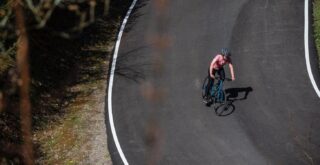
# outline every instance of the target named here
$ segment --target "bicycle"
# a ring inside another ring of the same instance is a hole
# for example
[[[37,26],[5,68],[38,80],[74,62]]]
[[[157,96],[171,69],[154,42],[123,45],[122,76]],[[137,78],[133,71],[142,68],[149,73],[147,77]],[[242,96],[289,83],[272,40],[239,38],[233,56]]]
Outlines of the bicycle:
[[[218,103],[221,104],[217,107],[221,107],[221,105],[226,105],[226,96],[225,92],[223,88],[223,80],[220,79],[220,77],[217,77],[216,80],[219,80],[216,83],[212,85],[212,89],[210,89],[209,95],[207,99],[209,99],[210,100],[208,104],[213,104],[214,106]],[[202,98],[205,99],[207,87],[209,82],[209,80],[207,76],[204,80],[202,88]],[[230,79],[226,79],[224,80],[228,80]]]

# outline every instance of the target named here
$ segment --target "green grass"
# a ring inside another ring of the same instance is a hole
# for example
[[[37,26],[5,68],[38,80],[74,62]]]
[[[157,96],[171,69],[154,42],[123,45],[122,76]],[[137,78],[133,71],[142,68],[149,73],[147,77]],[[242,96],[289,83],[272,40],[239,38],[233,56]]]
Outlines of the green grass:
[[[0,76],[2,76],[2,74],[10,68],[14,67],[15,65],[15,61],[14,57],[16,52],[16,44],[13,44],[15,45],[10,48],[5,52],[1,52],[0,55]]]
[[[320,0],[314,0],[313,12],[314,20],[314,34],[316,46],[319,58],[320,59]],[[320,60],[319,61],[319,68],[320,66]]]

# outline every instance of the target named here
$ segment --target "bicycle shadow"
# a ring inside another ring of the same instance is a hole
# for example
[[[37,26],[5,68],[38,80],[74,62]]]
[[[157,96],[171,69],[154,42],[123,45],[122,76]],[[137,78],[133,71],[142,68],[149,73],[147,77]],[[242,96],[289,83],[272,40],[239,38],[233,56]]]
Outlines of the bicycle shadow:
[[[215,111],[218,116],[226,116],[230,115],[234,112],[236,108],[234,104],[232,104],[236,101],[246,100],[249,94],[249,93],[253,91],[252,87],[247,87],[243,88],[229,88],[225,90],[227,102],[226,105],[220,105],[217,107],[215,107]]]

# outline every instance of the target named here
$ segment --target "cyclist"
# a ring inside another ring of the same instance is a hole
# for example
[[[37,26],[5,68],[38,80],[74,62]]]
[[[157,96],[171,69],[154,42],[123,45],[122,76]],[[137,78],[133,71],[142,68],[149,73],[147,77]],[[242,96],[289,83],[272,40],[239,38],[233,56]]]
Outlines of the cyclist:
[[[208,88],[206,88],[205,100],[203,100],[207,103],[210,101],[208,96],[209,96],[210,89],[211,89],[214,83],[214,81],[216,73],[219,75],[221,80],[224,81],[225,77],[225,72],[223,67],[225,64],[229,64],[229,68],[231,73],[231,78],[233,82],[235,79],[233,66],[232,64],[230,51],[226,48],[221,49],[221,53],[216,55],[213,59],[210,65],[208,72],[208,80],[209,78]]]

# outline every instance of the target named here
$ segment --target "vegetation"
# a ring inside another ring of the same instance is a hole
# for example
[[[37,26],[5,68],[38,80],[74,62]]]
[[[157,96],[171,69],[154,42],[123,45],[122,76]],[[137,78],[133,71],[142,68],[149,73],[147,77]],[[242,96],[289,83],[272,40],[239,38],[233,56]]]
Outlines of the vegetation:
[[[76,164],[87,157],[86,153],[78,150],[81,145],[90,137],[82,132],[88,127],[91,110],[97,106],[96,100],[90,97],[96,91],[100,91],[100,95],[104,95],[103,85],[106,81],[106,73],[108,66],[106,55],[110,55],[120,21],[131,1],[127,0],[112,1],[106,0],[75,0],[71,1],[51,0],[46,1],[38,0],[9,0],[0,2],[0,147],[0,164],[50,164],[57,163],[57,159],[62,164]],[[31,101],[31,110],[21,104]],[[22,73],[29,71],[28,66],[30,66],[30,75]],[[76,153],[68,153],[64,151],[73,151]],[[32,119],[29,126],[28,118]],[[32,139],[32,144],[26,145]],[[36,155],[34,159],[29,155]],[[25,91],[23,96],[20,92]]]
[[[316,46],[318,54],[319,60],[320,58],[320,0],[314,0],[313,9],[314,26],[314,34]],[[319,69],[320,67],[320,59],[319,61]]]

